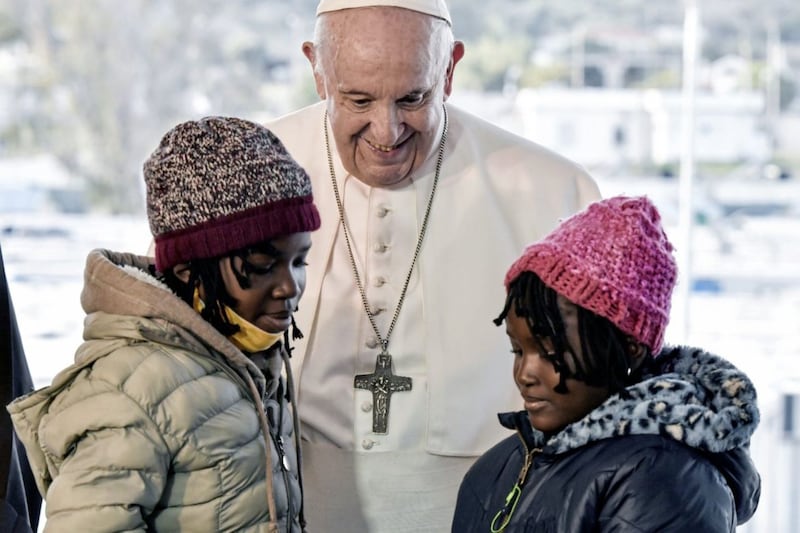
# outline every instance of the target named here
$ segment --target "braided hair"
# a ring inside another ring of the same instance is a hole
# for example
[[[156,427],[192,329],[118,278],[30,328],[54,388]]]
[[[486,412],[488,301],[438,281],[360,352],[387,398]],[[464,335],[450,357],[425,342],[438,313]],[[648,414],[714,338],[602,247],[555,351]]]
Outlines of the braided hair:
[[[223,310],[225,306],[233,307],[238,303],[228,292],[225,288],[219,262],[221,258],[205,258],[191,261],[189,265],[190,276],[186,282],[177,277],[170,268],[158,278],[167,285],[177,296],[192,308],[194,304],[194,295],[196,287],[201,283],[203,284],[205,305],[199,315],[226,337],[234,334],[239,330],[239,326],[230,323]],[[226,259],[232,262],[233,254]],[[241,282],[237,274],[237,279],[241,287]]]
[[[626,349],[629,337],[608,320],[578,305],[578,333],[582,358],[575,357],[576,349],[569,344],[563,319],[557,303],[558,293],[546,285],[536,273],[524,270],[509,286],[507,297],[502,312],[493,322],[499,326],[506,318],[513,304],[517,316],[525,319],[534,339],[542,345],[552,346],[553,350],[542,350],[561,378],[554,390],[564,395],[568,392],[566,381],[569,377],[589,385],[608,388],[611,394],[622,392],[630,381],[631,365]]]

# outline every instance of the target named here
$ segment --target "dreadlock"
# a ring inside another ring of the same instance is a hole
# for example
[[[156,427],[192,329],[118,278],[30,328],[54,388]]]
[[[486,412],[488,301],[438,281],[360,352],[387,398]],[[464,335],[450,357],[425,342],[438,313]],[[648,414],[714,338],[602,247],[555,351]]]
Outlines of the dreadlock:
[[[163,273],[160,279],[175,292],[178,297],[193,308],[194,302],[194,295],[196,287],[202,282],[204,290],[204,307],[200,314],[205,320],[226,337],[232,335],[238,331],[239,327],[229,322],[223,310],[225,305],[232,307],[236,305],[236,300],[230,296],[224,286],[220,269],[219,258],[196,259],[189,264],[190,277],[186,283],[175,275],[171,269]],[[232,261],[232,255],[226,259]],[[237,273],[237,281],[241,282]]]
[[[628,380],[630,365],[625,348],[628,337],[608,320],[578,305],[578,328],[582,358],[575,357],[576,350],[569,345],[562,316],[558,307],[556,291],[546,285],[537,274],[525,270],[510,285],[502,312],[493,322],[499,326],[504,321],[513,305],[517,316],[525,319],[534,338],[541,344],[549,340],[553,349],[545,356],[551,362],[561,378],[554,390],[562,394],[567,393],[566,379],[572,378],[592,386],[607,387],[612,394],[623,391]],[[572,366],[565,359],[569,353]]]
[[[239,331],[239,326],[230,323],[223,309],[227,306],[233,308],[238,304],[237,300],[231,296],[225,288],[220,269],[220,257],[194,260],[189,264],[190,276],[186,284],[174,274],[171,269],[161,275],[160,279],[185,302],[193,308],[195,288],[201,283],[203,284],[205,306],[201,312],[201,316],[226,337]],[[245,290],[252,287],[250,275],[260,270],[247,259],[251,254],[261,253],[276,257],[281,254],[269,240],[249,247],[232,252],[224,258],[228,261],[239,286]],[[292,315],[292,338],[296,340],[303,337]],[[233,258],[241,258],[241,270],[234,268]],[[284,343],[288,350],[289,345],[288,334],[284,336]]]

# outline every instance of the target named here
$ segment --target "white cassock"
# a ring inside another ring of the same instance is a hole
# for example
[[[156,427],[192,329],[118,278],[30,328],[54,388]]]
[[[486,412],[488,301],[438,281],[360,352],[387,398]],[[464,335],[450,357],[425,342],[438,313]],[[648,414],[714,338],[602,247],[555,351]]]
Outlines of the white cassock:
[[[504,329],[491,323],[505,303],[504,274],[528,243],[544,236],[561,220],[600,197],[596,184],[580,167],[542,148],[448,104],[449,128],[444,160],[424,243],[389,345],[395,374],[412,378],[412,390],[392,394],[386,435],[373,434],[373,394],[354,387],[354,375],[373,373],[380,348],[362,305],[341,227],[327,161],[323,126],[325,103],[321,102],[267,124],[311,177],[314,197],[322,218],[322,228],[312,235],[313,245],[308,258],[307,285],[296,319],[306,338],[297,342],[293,357],[303,437],[305,506],[310,532],[449,532],[458,486],[475,458],[509,434],[497,421],[496,413],[523,408],[512,375],[512,357]],[[437,150],[404,186],[386,189],[368,187],[344,171],[329,131],[337,182],[343,201],[359,272],[380,333],[385,338],[407,275],[433,183]]]

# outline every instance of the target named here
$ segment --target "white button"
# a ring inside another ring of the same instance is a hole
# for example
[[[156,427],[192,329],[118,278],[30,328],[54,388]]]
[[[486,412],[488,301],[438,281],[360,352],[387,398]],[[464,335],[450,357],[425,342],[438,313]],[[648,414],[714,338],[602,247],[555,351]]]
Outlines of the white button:
[[[377,347],[378,346],[378,342],[377,338],[373,337],[370,337],[366,342],[366,346],[371,349],[373,349]]]
[[[373,248],[374,252],[379,253],[383,253],[388,249],[388,245],[387,245],[383,243],[374,243]]]
[[[377,210],[377,215],[379,218],[383,218],[388,214],[390,210],[386,207],[384,206],[380,206]]]
[[[374,446],[375,442],[372,440],[368,439],[364,439],[361,444],[363,449],[368,450],[369,450]]]
[[[374,279],[373,284],[377,287],[381,287],[385,284],[387,280],[382,276],[379,276]]]
[[[361,410],[364,412],[370,412],[372,409],[372,402],[370,401],[364,401],[361,405]]]

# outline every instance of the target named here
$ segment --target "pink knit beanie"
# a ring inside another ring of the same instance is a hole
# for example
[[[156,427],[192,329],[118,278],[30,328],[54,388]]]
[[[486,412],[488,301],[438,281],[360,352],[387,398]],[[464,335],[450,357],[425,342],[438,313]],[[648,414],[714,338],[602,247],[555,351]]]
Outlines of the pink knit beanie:
[[[677,269],[672,253],[673,248],[662,228],[660,214],[647,197],[630,197],[618,196],[593,203],[584,210],[565,220],[545,238],[527,247],[522,255],[510,268],[505,279],[506,289],[524,270],[536,273],[546,285],[576,304],[608,319],[622,331],[648,346],[655,356],[660,351],[669,317],[672,291],[676,283]]]

